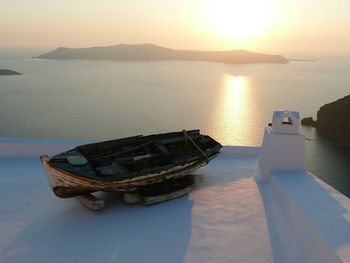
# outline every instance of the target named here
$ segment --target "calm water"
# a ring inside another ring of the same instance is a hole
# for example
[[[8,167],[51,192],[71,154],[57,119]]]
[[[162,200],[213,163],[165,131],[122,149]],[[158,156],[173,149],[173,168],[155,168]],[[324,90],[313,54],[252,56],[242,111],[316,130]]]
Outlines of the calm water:
[[[0,68],[7,68],[22,72],[23,76],[0,76],[0,136],[102,140],[139,134],[145,134],[185,129],[198,128],[212,136],[225,145],[260,145],[265,124],[271,121],[272,111],[278,109],[298,110],[302,116],[315,116],[319,107],[326,103],[350,94],[350,60],[342,60],[326,59],[315,62],[295,62],[285,65],[229,65],[217,63],[174,61],[170,62],[120,62],[98,61],[57,61],[33,59],[18,59],[2,58],[0,62]],[[350,149],[330,144],[323,141],[313,129],[303,128],[303,134],[318,141],[306,141],[307,167],[318,176],[350,197]]]

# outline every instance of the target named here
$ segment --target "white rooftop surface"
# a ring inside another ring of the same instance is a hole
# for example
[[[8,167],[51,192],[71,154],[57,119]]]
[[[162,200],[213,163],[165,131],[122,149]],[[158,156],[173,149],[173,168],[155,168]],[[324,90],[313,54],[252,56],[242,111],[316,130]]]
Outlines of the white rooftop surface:
[[[51,155],[74,147],[74,143],[56,140],[33,140],[0,138],[0,263],[41,262],[227,262],[269,262],[284,263],[323,262],[327,263],[350,262],[350,200],[346,197],[305,170],[304,159],[304,138],[299,132],[300,117],[298,112],[274,111],[271,127],[266,127],[262,147],[224,147],[221,154],[208,165],[197,171],[204,179],[188,196],[153,206],[129,205],[122,203],[119,194],[101,194],[106,200],[107,206],[103,211],[95,212],[86,209],[75,199],[60,199],[54,196],[44,175],[39,158],[43,154]],[[76,144],[86,143],[81,141]]]
[[[106,194],[107,203],[104,211],[94,212],[86,209],[75,199],[61,199],[56,197],[51,190],[38,157],[43,153],[52,153],[59,152],[73,146],[56,141],[41,143],[34,141],[2,139],[0,146],[0,263],[37,262],[211,262],[274,262],[264,208],[256,182],[252,177],[257,163],[256,148],[225,147],[220,155],[208,165],[197,171],[203,175],[203,181],[187,196],[152,206],[122,204],[119,194]]]
[[[304,169],[304,138],[292,128],[286,131],[273,126],[266,128],[262,147],[224,147],[221,154],[206,166],[196,171],[203,176],[203,182],[198,184],[189,195],[153,206],[129,205],[123,203],[119,194],[101,194],[106,200],[106,206],[103,211],[93,212],[84,207],[75,199],[60,199],[54,195],[43,172],[39,157],[42,153],[51,155],[72,148],[83,141],[72,143],[56,140],[33,140],[0,138],[0,263],[43,262],[205,262],[269,262],[284,263],[323,262],[327,263],[350,262],[350,200],[330,186],[319,180]],[[296,115],[286,111],[292,120]]]

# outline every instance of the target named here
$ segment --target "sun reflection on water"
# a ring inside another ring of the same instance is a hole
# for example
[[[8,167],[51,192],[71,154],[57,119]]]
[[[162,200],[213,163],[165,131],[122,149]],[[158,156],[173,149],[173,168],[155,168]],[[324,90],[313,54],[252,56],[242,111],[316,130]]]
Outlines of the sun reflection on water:
[[[250,119],[251,119],[253,107],[250,102],[251,98],[249,82],[249,78],[248,76],[225,74],[224,76],[222,88],[218,100],[215,121],[215,129],[220,132],[220,142],[226,145],[253,145],[251,138],[247,137],[247,134],[251,134]],[[221,136],[225,134],[225,138]]]
[[[226,106],[226,112],[230,113],[230,115],[233,114],[237,115],[238,111],[243,109],[241,108],[246,106],[246,102],[245,97],[247,82],[246,78],[243,76],[238,76],[228,75],[226,76],[226,80],[225,87],[226,91],[224,103]]]

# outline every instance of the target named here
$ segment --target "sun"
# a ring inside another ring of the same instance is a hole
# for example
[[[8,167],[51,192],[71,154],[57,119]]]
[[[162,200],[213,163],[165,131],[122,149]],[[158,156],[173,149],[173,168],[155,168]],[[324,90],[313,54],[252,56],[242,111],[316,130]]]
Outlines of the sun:
[[[215,34],[221,37],[226,38],[232,41],[241,42],[245,42],[261,35],[266,32],[272,21],[272,5],[265,0],[214,0],[212,1],[208,1],[209,26],[213,32]]]

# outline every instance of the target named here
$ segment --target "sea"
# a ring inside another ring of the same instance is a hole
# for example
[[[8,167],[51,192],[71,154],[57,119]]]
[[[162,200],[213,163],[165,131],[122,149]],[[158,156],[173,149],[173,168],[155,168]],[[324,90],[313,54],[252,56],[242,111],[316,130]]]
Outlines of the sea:
[[[157,61],[151,62],[129,61],[48,60],[32,58],[27,52],[12,55],[0,52],[0,68],[15,70],[24,75],[18,76],[0,76],[0,137],[31,138],[45,138],[98,141],[142,134],[149,134],[186,129],[198,129],[214,138],[224,145],[261,146],[264,128],[271,121],[274,110],[286,110],[299,111],[302,117],[315,117],[320,106],[350,94],[350,57],[315,57],[316,61],[293,61],[288,64],[257,64],[237,65],[207,62],[177,61]],[[330,143],[311,127],[302,127],[301,132],[306,136],[306,166],[309,171],[350,198],[350,147]]]

